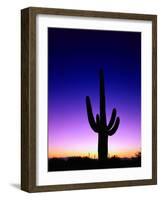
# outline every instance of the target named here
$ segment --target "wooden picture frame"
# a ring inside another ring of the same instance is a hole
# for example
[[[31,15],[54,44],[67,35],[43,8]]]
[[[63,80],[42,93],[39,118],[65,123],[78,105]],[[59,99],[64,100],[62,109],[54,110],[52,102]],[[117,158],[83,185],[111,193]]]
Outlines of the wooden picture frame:
[[[103,12],[93,11],[71,10],[48,8],[41,8],[31,7],[22,10],[21,13],[21,189],[28,192],[43,192],[48,191],[69,190],[84,189],[97,188],[118,187],[127,186],[148,185],[152,185],[157,184],[157,16],[155,15],[140,14],[122,13]],[[104,20],[107,19],[143,21],[147,21],[152,23],[152,93],[152,117],[151,115],[152,123],[152,150],[152,157],[151,178],[145,179],[126,180],[95,182],[76,183],[66,184],[40,185],[37,185],[36,181],[37,177],[36,160],[37,159],[36,152],[36,143],[37,139],[36,130],[36,124],[37,120],[36,111],[36,105],[37,93],[36,84],[37,80],[36,57],[36,36],[36,17],[39,15],[56,16],[60,16],[64,17],[68,16],[72,17],[89,18]]]

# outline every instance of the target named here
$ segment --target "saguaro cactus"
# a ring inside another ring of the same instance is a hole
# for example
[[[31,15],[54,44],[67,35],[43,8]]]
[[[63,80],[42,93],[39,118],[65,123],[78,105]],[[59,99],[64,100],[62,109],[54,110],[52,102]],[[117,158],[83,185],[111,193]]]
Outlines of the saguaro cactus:
[[[112,136],[117,130],[119,126],[120,122],[120,118],[118,116],[116,119],[116,109],[114,108],[112,112],[111,118],[107,126],[106,117],[106,107],[105,96],[104,81],[104,77],[103,70],[100,70],[100,114],[98,114],[96,115],[96,119],[94,119],[90,98],[89,96],[86,96],[86,104],[88,119],[90,125],[93,130],[93,131],[98,133],[98,159],[101,160],[106,160],[108,156],[108,136]]]

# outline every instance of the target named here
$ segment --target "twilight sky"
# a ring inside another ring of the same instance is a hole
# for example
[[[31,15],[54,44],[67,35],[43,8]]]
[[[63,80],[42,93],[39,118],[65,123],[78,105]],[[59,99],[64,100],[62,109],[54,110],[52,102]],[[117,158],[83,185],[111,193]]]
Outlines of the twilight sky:
[[[97,133],[93,132],[88,122],[85,101],[85,96],[90,96],[94,114],[99,113],[99,69],[103,68],[104,72],[106,101],[107,123],[109,119],[113,108],[117,108],[117,114],[120,118],[120,125],[115,135],[109,137],[109,155],[130,156],[141,150],[141,33],[137,32],[104,31],[98,30],[67,29],[57,28],[48,28],[48,157],[55,157],[78,156],[97,156],[97,148],[98,140]]]

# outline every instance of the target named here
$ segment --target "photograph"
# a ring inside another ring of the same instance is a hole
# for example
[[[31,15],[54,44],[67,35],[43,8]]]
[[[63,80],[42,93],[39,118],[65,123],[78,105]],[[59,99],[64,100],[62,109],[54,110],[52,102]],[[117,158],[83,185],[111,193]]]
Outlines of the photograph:
[[[121,168],[130,168],[141,167],[141,98],[141,32],[129,31],[101,30],[89,29],[67,28],[48,27],[47,35],[48,39],[48,104],[48,160],[48,172],[58,171],[83,170]]]
[[[134,13],[108,12],[51,8],[30,7],[21,10],[21,103],[21,189],[28,192],[38,192],[119,187],[124,187],[142,185],[157,185],[157,15]]]

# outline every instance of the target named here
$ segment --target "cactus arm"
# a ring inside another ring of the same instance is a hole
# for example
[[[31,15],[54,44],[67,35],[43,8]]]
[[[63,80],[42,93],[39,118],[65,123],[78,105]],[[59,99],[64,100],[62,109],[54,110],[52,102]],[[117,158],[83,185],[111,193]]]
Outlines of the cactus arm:
[[[89,96],[87,96],[86,99],[86,104],[88,119],[89,123],[92,129],[96,132],[98,132],[97,124],[96,123],[93,115],[92,108]]]
[[[96,116],[96,124],[99,125],[100,121],[98,113]]]
[[[106,109],[105,97],[105,93],[104,82],[104,78],[103,71],[101,68],[100,73],[100,121],[101,125],[106,125],[106,111],[105,107]]]
[[[98,113],[96,116],[96,121],[97,127],[100,131],[100,118]]]
[[[116,109],[114,108],[112,112],[111,118],[106,128],[106,129],[110,130],[114,124],[116,117]]]
[[[118,116],[116,120],[116,121],[113,127],[109,130],[108,130],[107,134],[110,136],[112,136],[117,130],[119,126],[120,122],[120,118]]]

